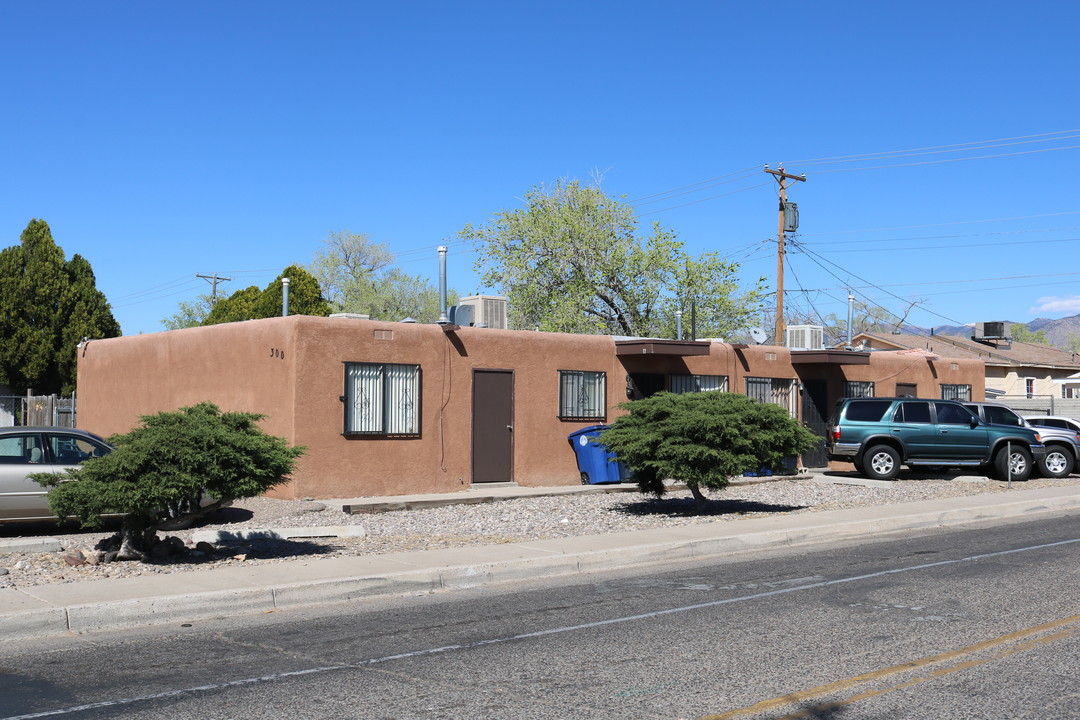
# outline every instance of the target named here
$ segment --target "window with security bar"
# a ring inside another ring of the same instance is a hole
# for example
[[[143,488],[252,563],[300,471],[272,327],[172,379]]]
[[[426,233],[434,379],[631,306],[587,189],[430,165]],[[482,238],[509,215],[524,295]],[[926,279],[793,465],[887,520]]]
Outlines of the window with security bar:
[[[597,372],[561,370],[560,374],[559,395],[559,418],[564,420],[603,419],[606,414],[606,372]]]
[[[796,395],[793,391],[795,380],[783,378],[748,377],[745,379],[746,385],[746,395],[761,402],[780,405],[786,409],[791,417],[797,417],[797,410],[794,403]]]
[[[971,401],[971,385],[951,384],[942,384],[940,387],[941,399],[947,400],[966,401]]]
[[[874,383],[870,381],[845,381],[844,397],[853,398],[874,397]]]
[[[345,363],[345,434],[394,435],[420,435],[420,365],[407,364]]]
[[[672,393],[680,394],[696,392],[717,391],[727,392],[728,386],[728,377],[723,375],[704,375],[674,374],[669,376],[669,388]]]

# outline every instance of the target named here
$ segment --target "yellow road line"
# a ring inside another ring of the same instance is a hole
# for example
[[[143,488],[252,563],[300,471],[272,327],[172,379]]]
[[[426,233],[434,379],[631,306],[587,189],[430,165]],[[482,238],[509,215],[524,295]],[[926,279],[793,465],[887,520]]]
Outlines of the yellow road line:
[[[729,711],[721,714],[704,716],[701,720],[728,720],[764,712],[788,705],[806,702],[899,674],[936,664],[960,660],[970,655],[999,647],[1080,622],[1080,614],[1031,627],[956,650],[877,670],[807,690],[763,701],[750,706]],[[786,716],[777,720],[784,720],[804,717],[815,711],[844,705],[904,688],[960,670],[972,667],[1030,649],[1040,645],[1080,634],[1080,627],[1060,631],[1048,636],[1032,639],[1001,651],[988,658],[964,660],[946,668],[939,668],[922,677],[916,678],[886,689],[867,691],[842,700]]]

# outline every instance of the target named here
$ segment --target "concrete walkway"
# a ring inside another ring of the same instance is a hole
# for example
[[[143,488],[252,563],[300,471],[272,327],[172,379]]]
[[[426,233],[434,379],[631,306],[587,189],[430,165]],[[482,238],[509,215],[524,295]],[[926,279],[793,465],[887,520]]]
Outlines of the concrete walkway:
[[[880,506],[736,520],[670,528],[515,543],[360,557],[341,557],[235,567],[0,590],[0,639],[6,640],[211,619],[360,601],[367,598],[452,590],[516,580],[616,569],[638,564],[684,561],[756,549],[878,536],[884,533],[961,525],[978,522],[1080,511],[1079,486],[1025,490]],[[475,496],[493,498],[476,502],[549,493],[633,491],[635,485],[552,488],[488,488]],[[420,502],[445,503],[467,500],[467,495],[343,500],[342,505],[367,506],[366,511],[387,503],[411,507]]]

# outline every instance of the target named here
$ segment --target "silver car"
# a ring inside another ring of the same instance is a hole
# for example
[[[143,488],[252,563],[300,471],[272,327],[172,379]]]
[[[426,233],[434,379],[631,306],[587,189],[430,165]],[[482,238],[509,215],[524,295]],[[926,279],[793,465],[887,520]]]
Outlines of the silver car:
[[[104,455],[112,449],[101,437],[81,430],[51,427],[0,427],[0,522],[56,519],[48,507],[47,489],[27,477],[35,473],[49,473],[60,474],[89,458]]]
[[[1048,427],[1052,427],[1069,430],[1080,434],[1080,421],[1072,418],[1063,416],[1041,415],[1024,415],[1025,419],[1033,425]]]

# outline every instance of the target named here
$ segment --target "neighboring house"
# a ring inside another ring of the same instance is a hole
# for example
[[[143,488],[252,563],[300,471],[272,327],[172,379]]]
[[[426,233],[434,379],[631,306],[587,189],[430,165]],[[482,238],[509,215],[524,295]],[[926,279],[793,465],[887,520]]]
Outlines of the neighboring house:
[[[920,350],[934,353],[944,358],[982,360],[985,364],[986,395],[1019,409],[1049,412],[1059,409],[1061,399],[1077,399],[1078,403],[1065,403],[1065,407],[1080,406],[1080,358],[1074,353],[1044,344],[1010,341],[1006,339],[972,339],[941,335],[887,334],[863,333],[853,337],[853,345],[872,350]]]
[[[623,401],[665,390],[676,392],[727,390],[781,405],[821,434],[833,403],[853,389],[872,385],[879,396],[909,390],[912,394],[937,396],[944,388],[966,386],[970,399],[983,400],[983,362],[974,359],[946,360],[921,352],[791,351],[783,347],[566,334],[388,322],[349,318],[290,316],[91,341],[80,351],[78,373],[79,427],[104,435],[129,431],[140,417],[208,400],[224,409],[266,414],[264,430],[307,448],[289,484],[270,493],[279,497],[355,497],[467,490],[473,484],[510,481],[533,487],[579,483],[575,457],[566,437],[581,428],[613,422]]]

